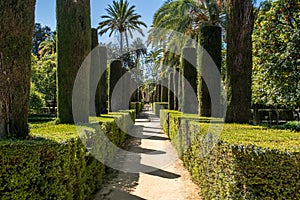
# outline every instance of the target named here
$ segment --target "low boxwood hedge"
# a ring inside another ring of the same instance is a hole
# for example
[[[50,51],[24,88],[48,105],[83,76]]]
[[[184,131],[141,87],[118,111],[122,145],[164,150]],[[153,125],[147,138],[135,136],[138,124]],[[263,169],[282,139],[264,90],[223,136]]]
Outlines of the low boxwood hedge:
[[[153,111],[156,116],[159,116],[160,114],[160,110],[163,109],[168,109],[168,102],[154,102],[153,105],[154,110]]]
[[[201,196],[205,199],[300,199],[300,133],[292,132],[288,130],[283,130],[269,129],[265,127],[237,124],[222,124],[215,120],[214,124],[205,122],[189,120],[187,124],[179,128],[181,124],[185,123],[183,119],[185,114],[181,114],[169,113],[169,133],[171,140],[180,154],[185,166],[190,172],[194,180],[200,187]],[[210,126],[223,127],[221,134],[214,133],[214,128],[209,129]],[[215,144],[211,143],[214,134],[219,137]]]
[[[130,102],[130,109],[132,109],[136,111],[136,114],[138,114],[142,111],[143,107],[143,103],[141,102]]]
[[[126,127],[126,123],[122,122],[133,116],[132,110],[127,112],[123,111],[122,114],[110,114],[111,118],[107,116],[91,119],[92,123],[78,127],[71,125],[60,124],[56,126],[54,122],[42,123],[34,123],[30,124],[30,138],[26,140],[0,140],[0,161],[1,165],[0,182],[0,193],[1,199],[90,199],[92,194],[100,188],[105,170],[104,164],[93,157],[91,153],[86,149],[87,142],[93,141],[97,139],[97,127],[100,127],[104,133],[115,145],[120,145],[124,143],[125,133],[115,124],[118,119],[122,125]],[[100,145],[102,141],[95,141],[100,143],[93,148],[102,148],[103,157],[108,160],[114,157],[113,152]],[[89,136],[90,141],[79,138],[78,130],[80,134],[85,134]],[[101,126],[94,126],[97,124]]]

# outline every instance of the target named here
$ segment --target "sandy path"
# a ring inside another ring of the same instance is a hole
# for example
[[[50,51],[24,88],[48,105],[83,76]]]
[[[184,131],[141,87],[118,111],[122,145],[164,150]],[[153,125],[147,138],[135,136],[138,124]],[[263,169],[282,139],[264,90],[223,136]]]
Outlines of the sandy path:
[[[113,172],[105,177],[105,181],[101,189],[95,197],[94,199],[128,200],[140,200],[144,199],[151,200],[198,200],[202,199],[198,196],[199,188],[192,182],[189,174],[183,166],[182,161],[178,157],[176,151],[171,144],[167,136],[162,131],[159,124],[159,118],[153,116],[149,111],[141,115],[137,120],[135,124],[137,128],[133,130],[133,135],[140,139],[131,139],[128,149],[130,151],[140,153],[138,158],[124,158],[125,162],[125,165],[130,165],[130,169],[132,169],[132,162],[126,164],[126,160],[134,160],[137,169],[141,170],[142,172],[135,173],[121,172],[117,170],[109,169]],[[151,121],[148,120],[150,117]]]

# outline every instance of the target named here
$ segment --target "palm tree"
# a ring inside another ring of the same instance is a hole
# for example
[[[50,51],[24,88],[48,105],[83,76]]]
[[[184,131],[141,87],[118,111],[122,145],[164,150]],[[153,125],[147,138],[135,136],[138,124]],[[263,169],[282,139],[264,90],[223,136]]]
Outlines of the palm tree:
[[[178,48],[183,44],[187,44],[187,40],[178,33],[186,35],[186,39],[191,38],[197,40],[200,32],[201,25],[206,24],[223,26],[223,16],[221,16],[222,0],[167,0],[159,10],[155,14],[153,20],[153,27],[150,31],[148,42],[155,46],[160,45],[164,46],[168,46],[179,54],[180,54],[181,49]],[[163,61],[164,64],[175,65],[179,63],[179,57],[169,52],[164,52]],[[195,44],[188,44],[193,46]],[[169,31],[172,30],[173,32]]]
[[[120,47],[121,55],[123,52],[123,40],[124,34],[126,39],[127,48],[129,47],[128,34],[128,32],[132,39],[133,35],[133,31],[136,31],[142,35],[143,35],[143,30],[139,27],[142,26],[147,27],[147,25],[143,22],[139,20],[141,16],[136,13],[135,12],[135,6],[129,6],[129,2],[126,0],[121,0],[119,1],[113,1],[113,5],[108,5],[108,8],[104,9],[107,11],[107,15],[104,15],[100,17],[105,20],[101,22],[100,21],[98,28],[100,30],[99,34],[102,35],[108,32],[109,32],[109,37],[111,37],[112,33],[116,32],[119,33],[120,41]]]
[[[40,57],[46,56],[49,55],[54,55],[56,51],[56,35],[55,33],[52,35],[48,35],[46,39],[47,40],[42,41],[39,45],[39,51],[38,53]]]
[[[132,44],[131,47],[134,52],[136,61],[136,65],[137,67],[140,60],[141,57],[147,55],[147,49],[142,39],[138,37],[138,38],[135,39]]]

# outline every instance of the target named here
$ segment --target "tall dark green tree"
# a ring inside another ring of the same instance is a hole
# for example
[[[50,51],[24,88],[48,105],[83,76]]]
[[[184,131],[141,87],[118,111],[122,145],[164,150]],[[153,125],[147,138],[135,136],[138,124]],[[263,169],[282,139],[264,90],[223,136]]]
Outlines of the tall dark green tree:
[[[34,18],[35,0],[25,0],[23,1],[15,0],[9,1],[0,1],[0,63],[0,137],[15,138],[24,138],[29,134],[28,123],[29,102],[30,84],[30,75],[32,40],[34,24]]]
[[[90,11],[90,0],[57,0],[57,71],[58,93],[58,123],[73,123],[72,101],[73,87],[79,69],[85,58],[89,53],[91,49],[91,34]],[[88,121],[89,109],[89,101],[85,101],[88,99],[88,84],[89,72],[86,72],[85,77],[81,77],[83,85],[82,91],[82,104],[76,109],[80,109],[82,119],[77,119],[84,122]],[[84,84],[86,84],[87,88],[85,88]]]
[[[254,23],[254,9],[253,2],[250,0],[241,1],[237,0],[226,0],[226,14],[227,46],[226,86],[227,92],[227,107],[226,122],[248,123],[251,117],[251,84],[252,62],[252,35]]]
[[[145,23],[141,21],[140,22],[141,15],[138,15],[135,11],[135,6],[130,6],[128,1],[127,0],[123,0],[117,1],[114,0],[113,3],[106,8],[107,15],[104,15],[100,17],[105,21],[100,22],[98,28],[100,30],[99,34],[102,35],[108,32],[109,32],[109,37],[115,32],[119,33],[120,42],[120,46],[121,56],[123,53],[123,51],[124,35],[126,40],[127,48],[129,48],[128,35],[129,34],[132,38],[132,31],[136,31],[143,35],[143,30],[142,32],[141,26],[147,27]]]

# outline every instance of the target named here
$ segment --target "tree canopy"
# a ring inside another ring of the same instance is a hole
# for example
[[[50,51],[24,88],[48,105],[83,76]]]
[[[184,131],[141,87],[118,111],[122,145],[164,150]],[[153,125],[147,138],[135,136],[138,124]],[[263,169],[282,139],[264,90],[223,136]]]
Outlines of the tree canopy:
[[[293,106],[300,102],[300,4],[298,0],[279,0],[272,2],[266,2],[262,7],[258,14],[254,29],[253,40],[254,52],[253,75],[253,87],[252,85],[253,94],[252,99],[254,103],[278,106]]]

